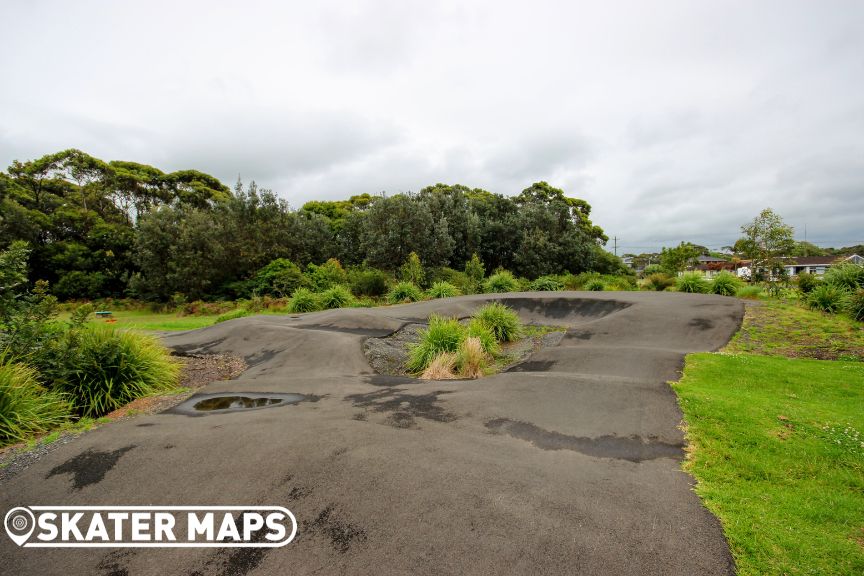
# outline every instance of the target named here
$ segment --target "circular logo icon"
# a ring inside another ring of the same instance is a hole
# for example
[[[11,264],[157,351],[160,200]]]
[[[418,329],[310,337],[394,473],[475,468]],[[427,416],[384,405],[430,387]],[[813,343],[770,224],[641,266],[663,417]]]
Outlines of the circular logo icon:
[[[23,545],[32,533],[35,527],[35,518],[33,514],[29,509],[22,507],[17,507],[8,511],[4,519],[4,523],[8,536],[19,546]]]

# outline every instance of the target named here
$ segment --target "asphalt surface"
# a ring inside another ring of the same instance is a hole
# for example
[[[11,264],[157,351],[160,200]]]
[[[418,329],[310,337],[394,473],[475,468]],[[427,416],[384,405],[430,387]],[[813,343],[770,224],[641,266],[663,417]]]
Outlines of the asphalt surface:
[[[0,513],[18,505],[279,505],[291,509],[300,524],[297,539],[280,549],[22,549],[0,535],[0,569],[4,574],[121,575],[150,574],[499,574],[707,575],[735,573],[721,527],[692,491],[693,479],[679,469],[684,445],[676,399],[666,381],[677,379],[686,353],[720,348],[740,325],[744,306],[736,299],[704,295],[628,292],[599,293],[559,292],[476,296],[373,309],[343,309],[293,317],[265,316],[244,318],[165,337],[166,344],[179,351],[232,353],[245,357],[250,367],[236,380],[210,383],[202,392],[242,396],[244,392],[303,394],[305,401],[230,413],[198,415],[176,410],[115,423],[93,431],[52,452],[0,485]],[[516,369],[476,381],[423,381],[375,375],[361,351],[364,338],[384,335],[435,312],[466,317],[484,300],[500,299],[517,309],[524,321],[567,326],[568,332],[559,346],[541,350]]]

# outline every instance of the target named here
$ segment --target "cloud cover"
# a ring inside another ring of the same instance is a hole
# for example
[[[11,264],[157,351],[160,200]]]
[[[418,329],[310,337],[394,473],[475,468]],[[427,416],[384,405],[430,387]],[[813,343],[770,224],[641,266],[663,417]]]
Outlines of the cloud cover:
[[[512,195],[541,178],[592,204],[595,222],[619,239],[619,253],[643,251],[689,239],[716,248],[733,242],[741,225],[769,205],[810,240],[830,245],[864,244],[864,4],[858,0],[534,2],[326,1],[318,2],[20,2],[1,5],[4,34],[0,36],[0,166],[74,146],[101,158],[135,160],[167,169],[197,168],[233,184],[238,175],[273,189],[296,206],[312,198],[343,198],[352,194],[416,190],[436,182],[459,183]]]

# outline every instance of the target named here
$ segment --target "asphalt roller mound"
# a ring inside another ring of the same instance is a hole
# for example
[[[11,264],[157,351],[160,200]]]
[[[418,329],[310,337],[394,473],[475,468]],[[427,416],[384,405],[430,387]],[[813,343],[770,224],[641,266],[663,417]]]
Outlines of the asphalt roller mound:
[[[119,570],[134,574],[248,574],[731,574],[735,570],[719,524],[692,493],[692,479],[679,469],[684,445],[677,402],[666,381],[677,378],[685,353],[720,348],[739,326],[744,309],[739,300],[717,296],[668,293],[553,292],[471,296],[370,309],[342,309],[301,315],[246,317],[199,330],[164,336],[164,342],[179,353],[229,353],[245,357],[250,367],[235,380],[211,383],[202,394],[255,399],[291,393],[314,399],[276,408],[214,411],[200,418],[171,410],[102,427],[52,452],[4,483],[1,498],[7,508],[23,504],[261,504],[287,506],[301,523],[297,539],[284,548],[263,550],[243,563],[223,549],[131,550],[121,555],[105,550],[12,550],[4,540],[0,560],[15,574],[99,574]],[[432,313],[464,317],[488,300],[498,300],[516,309],[523,321],[566,326],[567,333],[558,346],[542,350],[513,370],[472,381],[428,381],[374,374],[361,350],[365,338],[385,336]],[[99,481],[77,487],[72,472],[77,458],[95,454],[116,455]]]

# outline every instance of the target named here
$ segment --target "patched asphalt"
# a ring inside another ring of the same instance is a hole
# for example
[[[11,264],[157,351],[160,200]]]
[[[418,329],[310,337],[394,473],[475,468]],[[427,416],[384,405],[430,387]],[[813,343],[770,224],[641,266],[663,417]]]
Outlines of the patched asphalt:
[[[744,306],[736,299],[708,295],[626,292],[556,292],[474,296],[371,309],[343,309],[303,315],[247,317],[163,338],[178,352],[229,353],[245,357],[249,367],[237,380],[214,382],[201,391],[255,399],[290,393],[312,399],[246,410],[216,410],[202,416],[175,410],[106,425],[60,447],[0,484],[0,514],[17,505],[280,505],[292,510],[300,524],[297,538],[286,547],[266,549],[22,549],[0,536],[0,567],[7,574],[71,575],[420,574],[486,574],[709,575],[734,573],[734,566],[719,523],[694,495],[692,478],[680,470],[684,449],[680,410],[667,381],[678,379],[685,353],[714,350],[726,343],[741,323]],[[463,317],[491,298],[515,307],[524,321],[567,326],[568,332],[559,345],[541,350],[512,370],[476,381],[425,381],[374,374],[362,351],[363,341],[424,319],[432,312]]]

